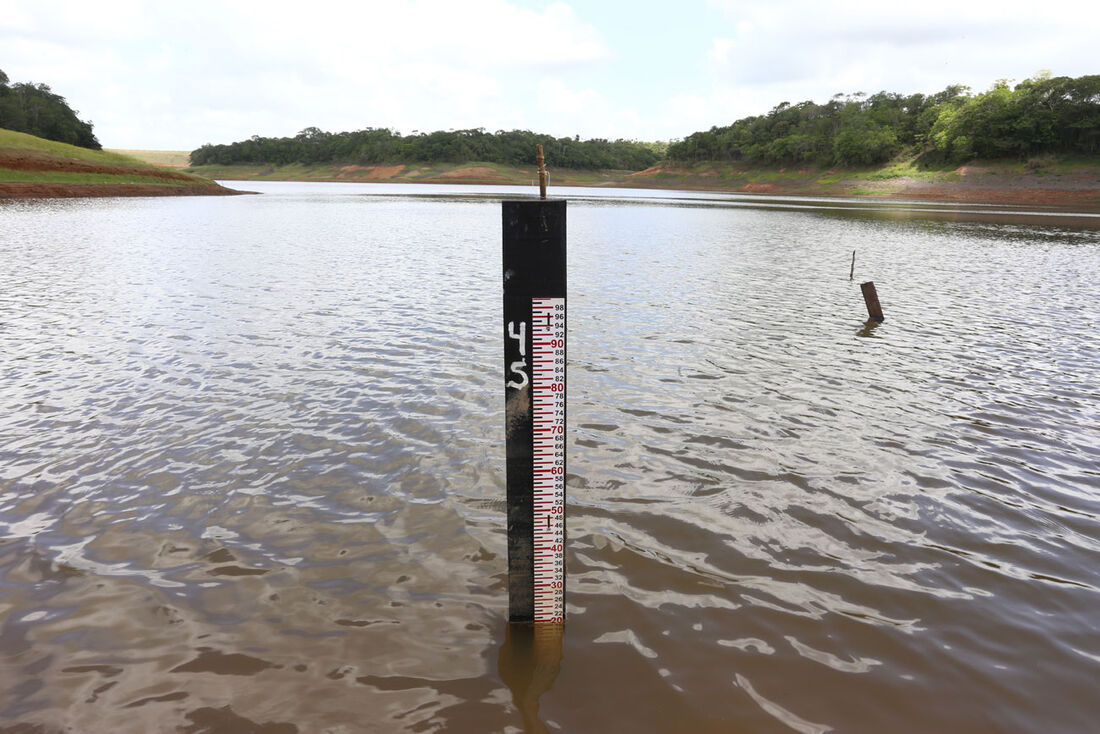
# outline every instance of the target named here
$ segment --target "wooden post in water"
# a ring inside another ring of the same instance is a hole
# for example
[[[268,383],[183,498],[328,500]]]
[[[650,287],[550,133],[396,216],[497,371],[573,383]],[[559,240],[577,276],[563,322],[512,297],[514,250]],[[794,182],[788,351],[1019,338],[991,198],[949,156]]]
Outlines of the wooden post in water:
[[[861,284],[861,290],[863,295],[870,319],[879,322],[885,321],[881,306],[879,302],[876,290],[873,282],[869,281]]]
[[[854,249],[853,251],[850,274],[850,280],[854,279],[854,269],[856,257],[856,252]]]
[[[510,622],[560,623],[564,621],[565,470],[566,266],[566,201],[541,199],[502,201],[504,334],[509,616]]]

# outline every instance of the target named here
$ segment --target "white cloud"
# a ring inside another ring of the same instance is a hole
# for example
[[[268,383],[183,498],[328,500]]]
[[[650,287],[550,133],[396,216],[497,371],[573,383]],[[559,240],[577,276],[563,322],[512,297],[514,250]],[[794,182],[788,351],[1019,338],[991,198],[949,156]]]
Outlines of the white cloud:
[[[290,3],[280,0],[191,0],[181,3],[128,0],[96,4],[71,0],[0,0],[0,66],[13,80],[47,83],[96,124],[98,138],[109,147],[189,148],[261,135],[291,135],[311,124],[331,131],[386,126],[405,132],[468,127],[533,129],[561,136],[668,139],[765,112],[782,101],[825,100],[838,92],[933,92],[955,82],[983,89],[999,77],[1021,79],[1042,69],[1073,76],[1098,72],[1095,33],[1100,24],[1100,6],[1092,0],[973,2],[930,0],[902,5],[874,0],[710,0],[708,9],[688,3],[671,10],[639,6],[626,17],[602,4],[524,0],[408,0]]]
[[[524,126],[536,131],[553,133],[561,137],[577,134],[583,138],[632,138],[630,132],[641,128],[646,122],[633,105],[622,105],[610,99],[601,92],[590,87],[574,88],[557,78],[544,78],[538,85],[537,106],[531,124]],[[649,102],[644,100],[644,107],[648,112]]]
[[[1095,72],[1095,30],[1100,14],[1095,3],[1054,0],[1040,5],[1030,2],[967,2],[931,0],[901,6],[866,0],[843,0],[829,3],[794,1],[764,3],[711,0],[729,19],[731,32],[714,37],[708,56],[717,85],[781,85],[798,82],[813,94],[858,91],[844,85],[855,85],[868,93],[887,87],[892,91],[936,91],[953,82],[986,87],[998,77],[1024,78],[1045,67],[1073,76]]]
[[[901,5],[868,0],[842,0],[826,3],[801,0],[709,0],[725,17],[726,25],[716,28],[706,53],[709,87],[704,94],[711,124],[727,124],[740,117],[764,113],[781,102],[825,101],[837,93],[913,92],[934,93],[951,84],[965,84],[981,92],[999,78],[1022,80],[1045,68],[1069,77],[1097,72],[1095,30],[1100,24],[1100,6],[1091,1],[1051,0],[1042,4],[1013,1],[959,2],[955,0],[931,0]]]
[[[236,140],[255,135],[292,134],[308,124],[339,131],[370,126],[430,130],[521,122],[523,109],[510,99],[522,76],[537,79],[551,69],[583,67],[611,56],[599,30],[580,20],[569,5],[558,2],[536,10],[503,0],[394,0],[372,3],[316,1],[306,5],[264,1],[159,3],[133,1],[108,5],[43,0],[0,4],[0,46],[5,49],[4,69],[14,81],[47,82],[91,118],[104,145],[123,147],[196,147],[203,142]]]
[[[572,117],[583,114],[591,114],[596,110],[602,108],[606,112],[608,104],[597,92],[590,88],[581,90],[570,89],[561,80],[548,78],[541,81],[539,85],[538,99],[540,108],[543,112]]]
[[[669,140],[684,137],[694,132],[707,129],[717,124],[725,124],[724,120],[717,120],[712,117],[714,111],[712,103],[701,94],[676,94],[661,105],[657,121],[658,129],[664,131],[653,138]]]
[[[48,34],[51,38],[60,42],[98,43],[114,41],[143,35],[148,30],[142,0],[113,0],[109,3],[95,3],[58,0],[38,0],[34,2],[21,2],[17,0],[0,0],[0,33],[16,31],[25,33]]]

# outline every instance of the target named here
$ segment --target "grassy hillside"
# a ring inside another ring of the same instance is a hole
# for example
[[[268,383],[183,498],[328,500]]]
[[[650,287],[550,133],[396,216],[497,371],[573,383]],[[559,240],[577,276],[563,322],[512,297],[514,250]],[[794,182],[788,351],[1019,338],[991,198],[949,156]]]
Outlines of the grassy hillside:
[[[21,154],[55,158],[61,158],[113,165],[125,165],[134,163],[133,159],[120,154],[93,150],[48,140],[31,135],[0,128],[0,150],[4,154]]]
[[[190,151],[138,150],[110,149],[111,152],[131,157],[156,166],[180,169],[184,169],[190,166]]]
[[[0,129],[0,198],[171,195],[212,195],[236,193],[202,177],[156,166],[117,152],[97,151],[47,140],[23,133]]]

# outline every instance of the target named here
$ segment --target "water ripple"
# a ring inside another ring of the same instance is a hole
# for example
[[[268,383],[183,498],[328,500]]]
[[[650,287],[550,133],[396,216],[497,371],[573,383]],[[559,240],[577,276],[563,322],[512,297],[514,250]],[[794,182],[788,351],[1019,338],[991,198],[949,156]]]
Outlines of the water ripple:
[[[0,605],[0,720],[53,732],[80,725],[106,731],[273,729],[355,731],[368,719],[380,730],[514,731],[532,722],[529,695],[541,686],[540,719],[566,731],[778,731],[1089,730],[1096,716],[1096,607],[1100,581],[1100,371],[1097,230],[1048,216],[992,221],[990,212],[726,198],[581,192],[570,206],[569,624],[559,660],[510,669],[500,662],[515,651],[506,635],[503,427],[500,387],[499,205],[466,189],[427,199],[368,186],[265,185],[268,195],[227,200],[43,202],[0,206]],[[888,320],[865,324],[858,281],[875,280]],[[857,279],[848,280],[851,252],[857,250]]]

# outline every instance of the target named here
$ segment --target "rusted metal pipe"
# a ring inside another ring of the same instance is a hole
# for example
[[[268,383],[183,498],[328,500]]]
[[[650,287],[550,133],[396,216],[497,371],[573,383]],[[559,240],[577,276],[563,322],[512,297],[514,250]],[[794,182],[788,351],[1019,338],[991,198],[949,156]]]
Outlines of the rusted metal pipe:
[[[537,162],[539,179],[540,199],[547,199],[547,173],[542,144],[537,144]]]

